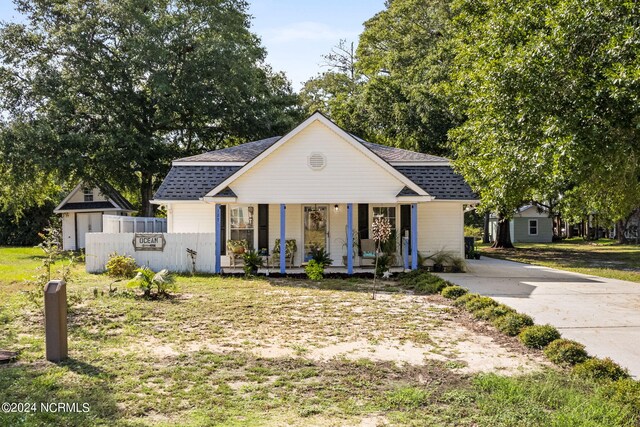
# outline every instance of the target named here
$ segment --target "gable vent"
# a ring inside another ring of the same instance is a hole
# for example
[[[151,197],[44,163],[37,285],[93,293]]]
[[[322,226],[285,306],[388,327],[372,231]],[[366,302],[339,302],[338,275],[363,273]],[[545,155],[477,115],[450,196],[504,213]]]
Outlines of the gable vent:
[[[326,158],[323,154],[318,152],[315,152],[310,154],[308,158],[308,166],[313,170],[319,170],[323,169],[326,165]]]

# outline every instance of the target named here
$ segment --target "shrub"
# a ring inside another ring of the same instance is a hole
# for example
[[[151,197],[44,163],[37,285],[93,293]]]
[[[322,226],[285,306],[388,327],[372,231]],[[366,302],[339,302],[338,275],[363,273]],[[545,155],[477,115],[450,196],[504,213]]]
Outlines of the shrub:
[[[249,276],[256,273],[258,269],[262,267],[264,263],[263,258],[254,250],[248,250],[242,254],[244,266],[243,264],[243,269],[246,276]]]
[[[493,320],[502,317],[506,316],[508,314],[516,312],[509,307],[503,304],[498,304],[498,305],[486,307],[480,310],[477,310],[473,312],[474,317],[485,320]]]
[[[312,260],[313,260],[324,268],[332,264],[333,260],[332,260],[327,252],[322,248],[317,248],[313,247],[310,254]]]
[[[136,270],[137,274],[132,280],[128,282],[127,287],[132,288],[138,288],[143,291],[144,297],[148,298],[161,297],[167,297],[171,291],[176,291],[177,287],[174,282],[173,278],[166,268],[157,273],[147,267],[143,267]]]
[[[324,266],[313,259],[311,259],[305,267],[305,272],[310,280],[318,281],[323,279],[324,270]]]
[[[496,301],[489,297],[483,296],[479,296],[479,297],[472,299],[465,304],[465,308],[466,308],[473,313],[477,312],[490,307],[494,307],[498,305]]]
[[[447,282],[437,276],[425,272],[418,280],[414,287],[414,291],[417,293],[426,294],[433,294],[438,293],[447,286]]]
[[[472,293],[468,293],[464,295],[463,295],[455,300],[453,304],[454,306],[458,306],[459,307],[464,306],[470,301],[481,297],[480,296],[479,294]]]
[[[383,277],[384,273],[388,272],[395,261],[395,257],[391,255],[385,253],[378,256],[376,269],[375,271],[376,277]]]
[[[495,318],[493,322],[494,326],[503,333],[510,336],[515,336],[521,333],[524,328],[528,327],[533,326],[533,319],[528,315],[512,312],[501,317]]]
[[[576,365],[573,369],[574,374],[580,377],[599,381],[606,380],[617,381],[617,380],[629,378],[629,372],[621,367],[609,358],[600,359],[598,358],[592,358]]]
[[[604,397],[611,402],[620,404],[626,406],[631,409],[636,416],[640,416],[640,382],[634,380],[629,378],[625,378],[612,382],[600,391]]]
[[[550,325],[536,325],[527,327],[520,332],[519,337],[523,344],[524,344],[528,347],[536,349],[543,349],[550,343],[555,340],[560,338],[560,334],[557,329]]]
[[[447,286],[441,291],[441,295],[446,298],[451,299],[456,299],[468,293],[468,290],[464,288],[459,286],[454,285],[452,286]]]
[[[585,361],[588,359],[588,355],[585,349],[584,345],[574,341],[565,339],[557,339],[550,343],[544,351],[545,356],[554,363],[565,366],[571,366]]]
[[[126,255],[120,255],[115,252],[109,255],[109,259],[105,267],[107,272],[108,276],[116,278],[126,278],[130,279],[134,277],[136,273],[136,270],[138,267],[134,258]]]

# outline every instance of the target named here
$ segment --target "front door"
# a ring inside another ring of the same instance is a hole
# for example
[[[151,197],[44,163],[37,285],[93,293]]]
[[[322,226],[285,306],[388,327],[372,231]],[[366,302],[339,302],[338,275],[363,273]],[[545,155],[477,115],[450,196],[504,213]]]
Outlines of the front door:
[[[86,247],[86,238],[84,234],[94,232],[102,232],[102,213],[77,213],[77,227],[76,231],[77,235],[77,241],[78,245],[77,249],[84,248]]]
[[[322,249],[327,250],[328,246],[327,242],[328,238],[328,206],[324,205],[315,205],[311,206],[304,206],[303,210],[304,222],[303,239],[304,237],[304,261],[306,262],[311,259],[311,254],[313,249]]]

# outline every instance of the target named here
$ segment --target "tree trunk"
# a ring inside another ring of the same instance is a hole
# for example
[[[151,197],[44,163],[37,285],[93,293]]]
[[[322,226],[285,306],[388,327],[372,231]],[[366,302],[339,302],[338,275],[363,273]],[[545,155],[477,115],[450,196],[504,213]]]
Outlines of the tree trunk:
[[[625,223],[623,220],[619,220],[616,225],[616,234],[617,242],[620,244],[626,244],[627,240],[625,235],[625,231],[626,227],[625,228]]]
[[[495,248],[512,248],[514,247],[511,240],[510,232],[509,219],[503,218],[505,216],[499,215],[497,224],[497,228],[495,241],[492,247]]]
[[[571,224],[567,221],[565,221],[565,225],[566,235],[567,238],[572,238],[573,236],[573,224]]]
[[[484,217],[484,226],[482,242],[485,243],[489,243],[490,241],[489,230],[490,218],[490,214],[489,212],[485,212]]]
[[[155,206],[149,203],[153,196],[153,178],[152,174],[143,171],[140,184],[141,198],[141,215],[145,217],[153,217],[155,213]]]

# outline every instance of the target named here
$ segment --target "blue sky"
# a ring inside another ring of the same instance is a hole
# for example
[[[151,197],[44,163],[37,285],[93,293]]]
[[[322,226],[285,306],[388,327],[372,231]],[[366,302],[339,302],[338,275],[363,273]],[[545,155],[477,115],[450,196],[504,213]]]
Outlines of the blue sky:
[[[326,0],[320,1],[298,0],[250,0],[250,12],[253,17],[253,31],[261,37],[263,45],[267,48],[268,54],[267,60],[275,70],[284,71],[292,82],[295,89],[299,90],[302,82],[322,71],[320,65],[322,58],[340,39],[357,42],[358,35],[362,32],[364,22],[378,12],[384,9],[384,0]],[[11,0],[0,0],[0,21],[11,21],[20,18],[14,10]]]

